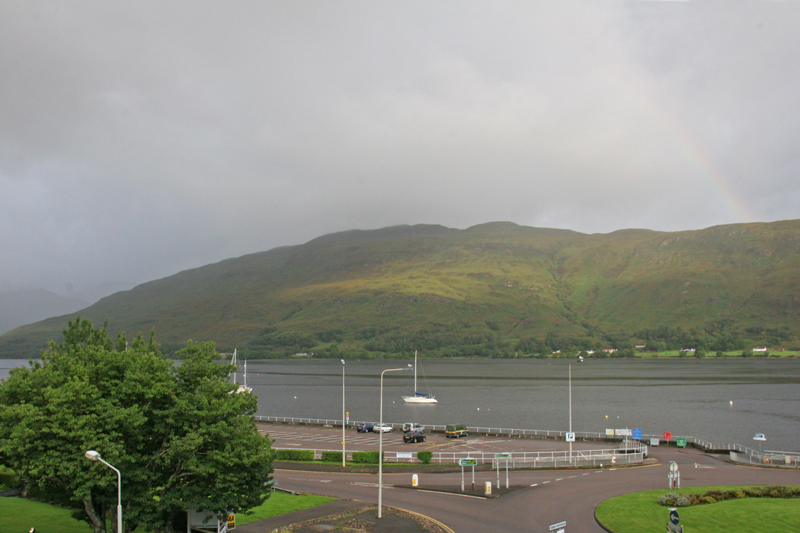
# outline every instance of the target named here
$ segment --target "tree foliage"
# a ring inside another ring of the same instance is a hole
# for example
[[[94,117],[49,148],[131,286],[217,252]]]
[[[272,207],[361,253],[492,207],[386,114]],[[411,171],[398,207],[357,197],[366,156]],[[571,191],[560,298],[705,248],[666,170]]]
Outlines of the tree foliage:
[[[76,517],[86,520],[96,533],[104,532],[106,519],[115,516],[117,501],[117,474],[100,463],[89,463],[83,456],[87,450],[98,450],[104,459],[121,471],[125,531],[141,526],[154,532],[173,532],[176,520],[189,508],[213,511],[217,513],[239,512],[261,504],[266,496],[263,486],[272,471],[272,453],[269,440],[258,433],[253,420],[257,399],[249,394],[231,394],[235,387],[227,381],[231,366],[218,364],[213,343],[190,343],[182,350],[183,364],[175,366],[160,354],[152,335],[147,342],[139,336],[129,344],[122,334],[114,341],[106,334],[106,325],[99,329],[80,317],[65,328],[62,343],[51,342],[40,363],[13,370],[0,387],[0,460],[19,474],[32,490],[48,499],[74,508]]]

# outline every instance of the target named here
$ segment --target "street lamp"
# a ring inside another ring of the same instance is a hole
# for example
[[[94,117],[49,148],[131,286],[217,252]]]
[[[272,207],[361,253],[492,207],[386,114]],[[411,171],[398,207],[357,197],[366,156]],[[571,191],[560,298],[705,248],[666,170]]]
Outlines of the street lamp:
[[[94,462],[98,461],[106,465],[117,473],[118,481],[118,495],[117,518],[117,533],[123,533],[123,528],[121,496],[121,474],[119,470],[101,458],[101,456],[99,452],[93,450],[89,450],[84,454],[87,459]]]
[[[382,518],[382,465],[383,459],[382,448],[383,426],[383,421],[382,417],[383,411],[383,381],[385,372],[401,371],[410,369],[412,365],[409,364],[407,368],[403,368],[387,369],[381,372],[380,381],[380,402],[379,425],[379,480],[378,487],[379,485],[378,498],[378,518]]]
[[[342,466],[346,468],[346,453],[345,444],[346,440],[345,433],[346,420],[345,403],[345,363],[344,359],[341,359],[342,369],[342,448]]]
[[[571,363],[568,368],[569,372],[569,432],[572,433],[572,397],[571,374]],[[574,463],[573,462],[572,440],[569,441],[569,446],[570,464]]]

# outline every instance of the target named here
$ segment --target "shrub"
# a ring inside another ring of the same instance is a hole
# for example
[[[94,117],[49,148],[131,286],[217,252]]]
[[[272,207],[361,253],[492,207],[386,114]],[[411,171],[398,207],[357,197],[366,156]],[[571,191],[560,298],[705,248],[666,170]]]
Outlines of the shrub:
[[[360,452],[354,452],[353,455],[352,460],[354,463],[365,464],[378,464],[379,460],[379,451],[362,451]]]
[[[321,460],[324,462],[342,462],[342,452],[338,451],[324,451],[321,455]]]
[[[677,493],[668,493],[661,495],[658,499],[658,504],[664,506],[675,506],[675,503],[678,497]]]
[[[276,450],[275,460],[298,461],[314,461],[314,450]]]
[[[424,464],[430,464],[431,461],[433,456],[433,452],[428,450],[422,450],[424,451],[419,451],[417,454],[417,459],[423,463]]]
[[[677,497],[674,505],[677,507],[687,507],[691,505],[690,498],[686,495],[682,494]]]
[[[0,465],[0,483],[8,488],[2,490],[8,490],[22,487],[21,486],[21,482],[18,475],[13,471],[5,467]]]

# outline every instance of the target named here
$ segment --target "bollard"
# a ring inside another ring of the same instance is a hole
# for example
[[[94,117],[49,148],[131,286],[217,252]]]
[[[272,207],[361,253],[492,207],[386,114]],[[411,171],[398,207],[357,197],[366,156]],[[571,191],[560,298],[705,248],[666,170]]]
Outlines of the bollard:
[[[485,484],[485,495],[491,495],[492,491],[492,482],[490,481],[486,481]]]
[[[412,486],[414,487],[418,487],[418,474],[413,474],[412,477]]]

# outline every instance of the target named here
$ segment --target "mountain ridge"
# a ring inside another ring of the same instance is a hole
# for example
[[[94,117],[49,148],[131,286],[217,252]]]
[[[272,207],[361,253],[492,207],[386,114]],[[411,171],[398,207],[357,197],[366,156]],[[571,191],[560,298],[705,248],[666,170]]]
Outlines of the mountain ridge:
[[[301,351],[329,357],[387,357],[417,349],[426,350],[429,356],[504,356],[544,352],[561,347],[589,349],[607,345],[628,347],[635,342],[664,343],[689,342],[708,349],[725,345],[732,349],[770,339],[781,344],[798,343],[800,309],[800,221],[735,224],[678,232],[626,229],[606,234],[585,234],[569,230],[524,227],[510,222],[489,222],[461,230],[426,224],[394,226],[375,230],[354,230],[321,236],[301,245],[275,248],[199,267],[115,293],[79,312],[99,324],[108,319],[110,332],[147,333],[152,329],[167,354],[189,340],[214,340],[224,352],[236,348],[249,357],[287,357]],[[74,313],[26,325],[0,336],[0,357],[32,357],[49,338],[60,338],[60,330]]]

